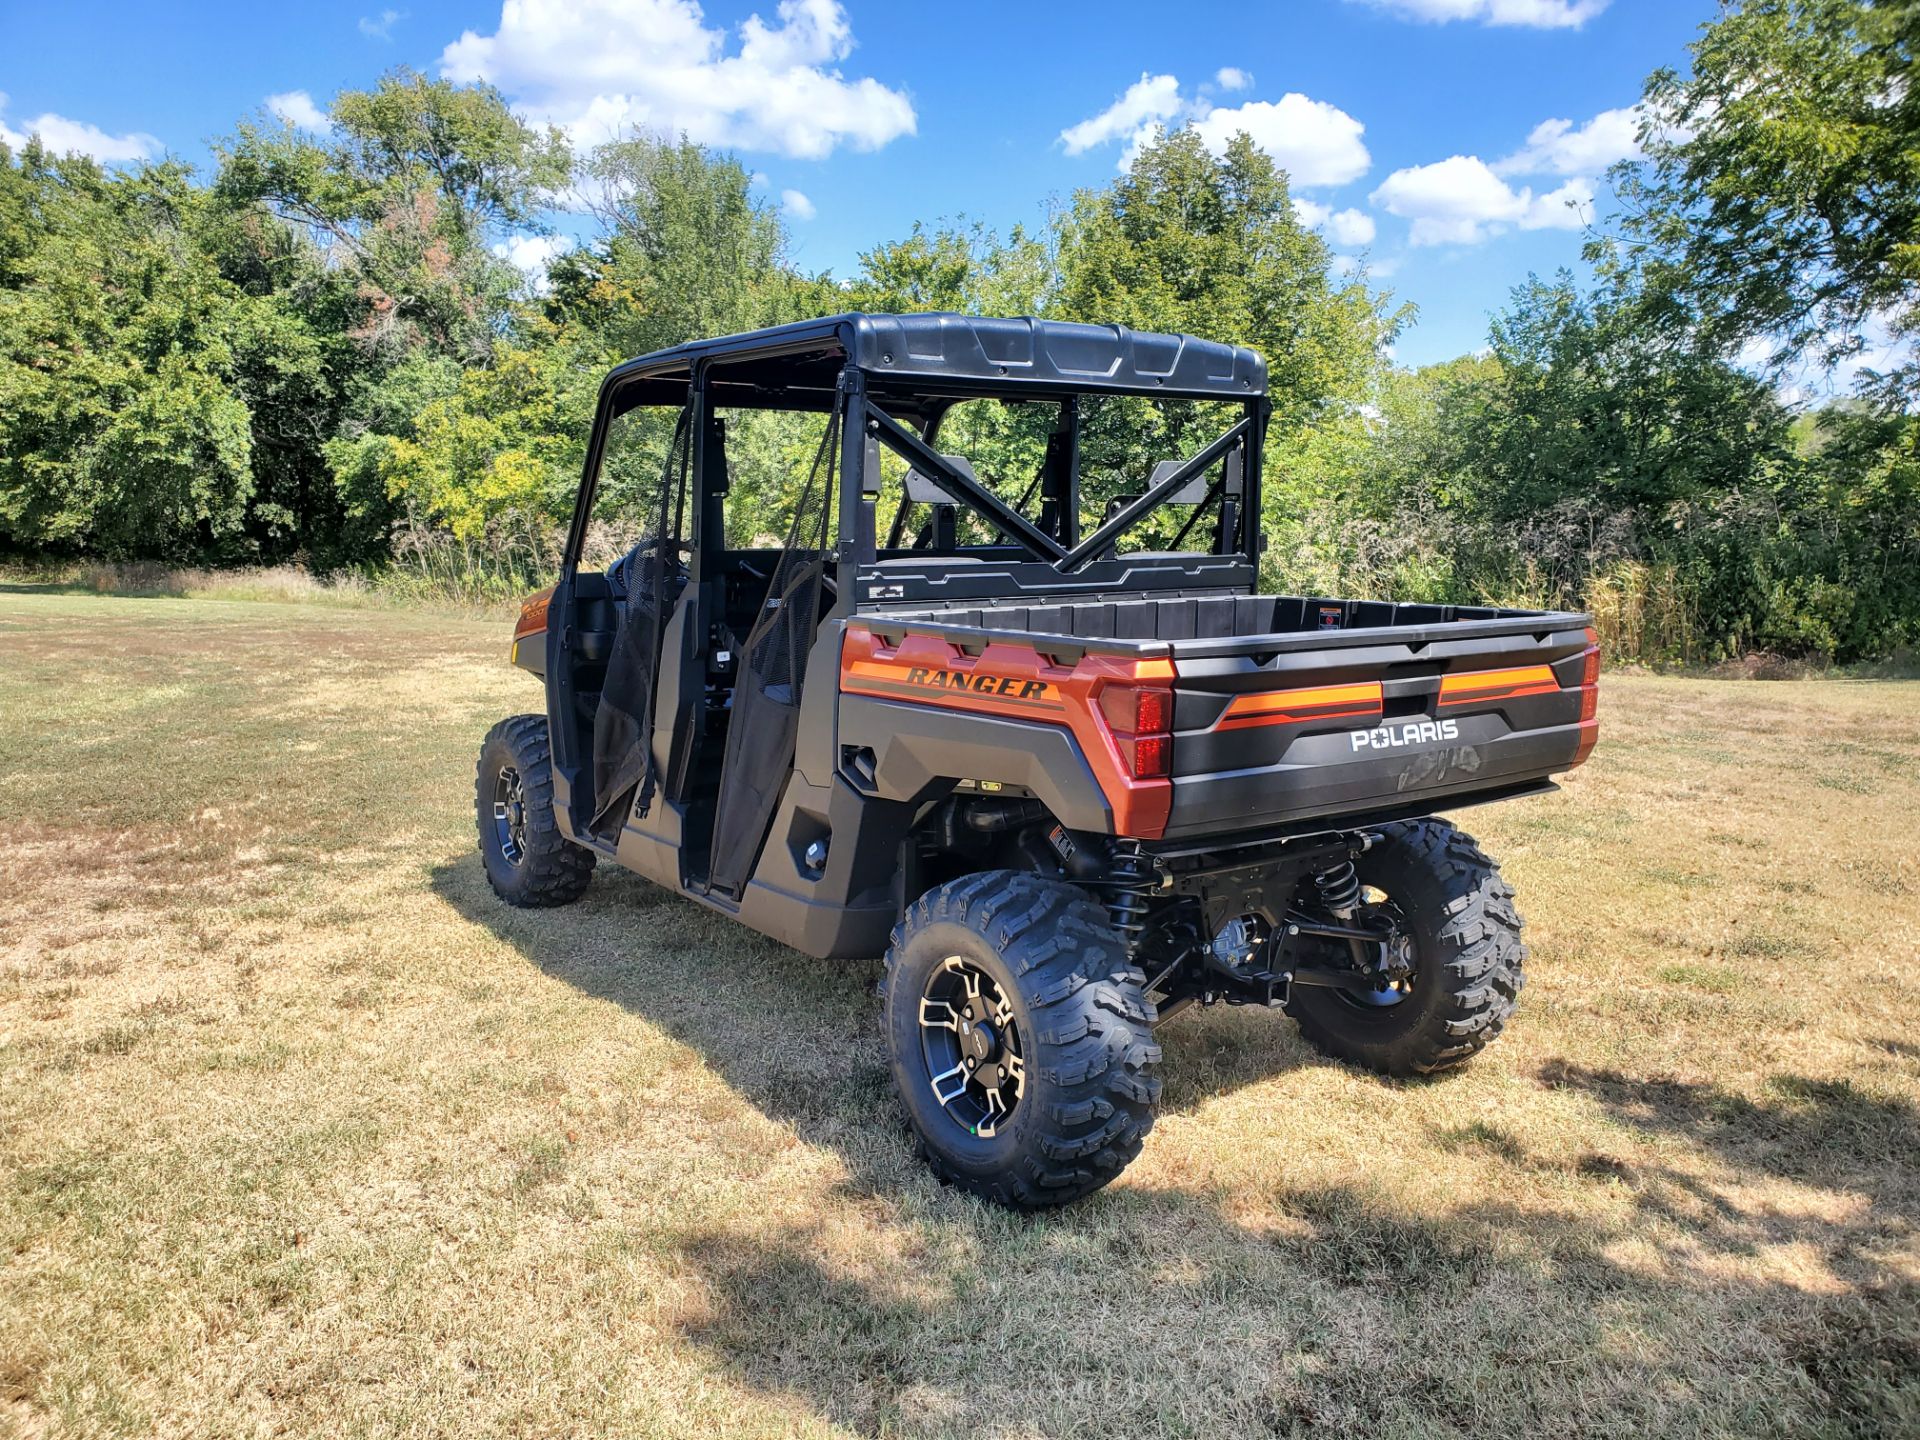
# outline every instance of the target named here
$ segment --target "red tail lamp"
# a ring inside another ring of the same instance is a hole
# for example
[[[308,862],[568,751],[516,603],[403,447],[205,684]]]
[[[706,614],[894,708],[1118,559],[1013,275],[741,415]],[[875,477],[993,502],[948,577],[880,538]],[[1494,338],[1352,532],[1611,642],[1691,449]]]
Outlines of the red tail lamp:
[[[1597,741],[1598,732],[1597,711],[1598,682],[1601,666],[1601,655],[1596,631],[1590,627],[1585,632],[1587,647],[1584,653],[1580,685],[1581,705],[1579,714],[1580,736],[1573,762],[1575,766],[1585,762]]]
[[[1115,682],[1104,687],[1099,696],[1099,710],[1132,779],[1160,779],[1170,775],[1173,695],[1170,686]]]

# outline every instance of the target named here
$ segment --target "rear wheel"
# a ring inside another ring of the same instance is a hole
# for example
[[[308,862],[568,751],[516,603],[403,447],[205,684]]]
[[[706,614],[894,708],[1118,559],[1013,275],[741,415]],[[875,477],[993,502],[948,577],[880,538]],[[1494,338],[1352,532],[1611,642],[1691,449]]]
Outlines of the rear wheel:
[[[1295,986],[1286,1005],[1307,1040],[1326,1054],[1393,1077],[1432,1073],[1461,1065],[1499,1036],[1516,1005],[1526,954],[1512,892],[1494,863],[1469,836],[1441,820],[1421,820],[1382,827],[1383,840],[1354,861],[1362,889],[1361,925],[1388,933],[1391,951],[1378,988],[1366,992]]]
[[[476,816],[480,851],[491,888],[508,904],[523,907],[552,907],[577,900],[590,882],[596,855],[568,841],[559,830],[554,810],[547,720],[543,716],[525,715],[503,720],[489,732],[482,744],[476,775]]]
[[[1152,1040],[1154,1009],[1103,909],[1073,886],[1018,872],[993,871],[950,882],[920,898],[894,933],[883,982],[883,1020],[896,1087],[931,1168],[944,1180],[1003,1205],[1030,1210],[1079,1199],[1108,1182],[1138,1153],[1152,1122],[1160,1084],[1153,1072],[1161,1053]]]

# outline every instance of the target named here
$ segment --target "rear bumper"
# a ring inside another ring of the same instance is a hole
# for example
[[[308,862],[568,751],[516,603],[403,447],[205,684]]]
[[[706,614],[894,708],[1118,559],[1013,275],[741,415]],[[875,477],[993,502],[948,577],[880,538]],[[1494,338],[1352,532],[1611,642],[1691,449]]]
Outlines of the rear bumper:
[[[1461,727],[1473,739],[1390,754],[1363,751],[1345,760],[1284,760],[1262,767],[1175,779],[1166,840],[1289,828],[1297,823],[1372,814],[1421,814],[1459,804],[1552,788],[1545,778],[1572,768],[1581,735],[1578,724],[1485,734],[1492,726]],[[1346,731],[1336,735],[1305,738],[1351,748]],[[1322,744],[1311,747],[1320,754],[1335,747]]]

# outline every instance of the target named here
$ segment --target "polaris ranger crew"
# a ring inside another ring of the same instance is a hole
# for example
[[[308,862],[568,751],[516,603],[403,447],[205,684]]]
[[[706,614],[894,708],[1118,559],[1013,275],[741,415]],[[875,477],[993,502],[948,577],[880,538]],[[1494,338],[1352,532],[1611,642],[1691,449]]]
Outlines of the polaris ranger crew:
[[[545,711],[503,721],[484,740],[476,779],[479,840],[491,885],[509,905],[552,906],[579,898],[597,861],[610,861],[816,957],[885,957],[882,1024],[902,1105],[936,1173],[1012,1207],[1054,1206],[1096,1190],[1139,1153],[1158,1100],[1156,1025],[1196,1002],[1282,1008],[1322,1052],[1392,1076],[1457,1067],[1501,1033],[1523,982],[1521,923],[1495,862],[1435,811],[1543,793],[1593,749],[1599,652],[1586,615],[1259,593],[1262,452],[1270,410],[1264,362],[1250,350],[1183,336],[1020,318],[849,314],[677,347],[621,365],[604,382],[558,582],[522,607],[511,657],[545,682]],[[795,434],[785,544],[729,527],[729,495],[771,411]],[[637,473],[611,436],[633,425],[654,438],[643,542],[603,572],[582,561],[599,490]]]

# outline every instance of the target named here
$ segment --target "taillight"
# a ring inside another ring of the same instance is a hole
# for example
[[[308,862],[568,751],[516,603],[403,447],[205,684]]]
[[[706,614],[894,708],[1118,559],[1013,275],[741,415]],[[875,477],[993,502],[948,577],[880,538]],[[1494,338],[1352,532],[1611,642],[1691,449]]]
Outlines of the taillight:
[[[1116,734],[1164,734],[1170,731],[1172,693],[1168,688],[1119,683],[1106,686],[1101,692],[1100,706],[1109,728]]]
[[[1580,735],[1573,763],[1576,767],[1588,758],[1597,740],[1597,688],[1601,665],[1600,650],[1596,631],[1589,627],[1585,633],[1587,647],[1584,653],[1580,685],[1581,703],[1579,715]]]
[[[1173,696],[1170,687],[1125,683],[1105,685],[1099,696],[1100,712],[1132,779],[1156,779],[1168,777],[1171,767],[1171,725]]]
[[[1582,694],[1581,722],[1591,721],[1595,718],[1597,705],[1597,687],[1601,665],[1600,651],[1595,630],[1589,628],[1586,632],[1588,647],[1585,652],[1581,682]]]

